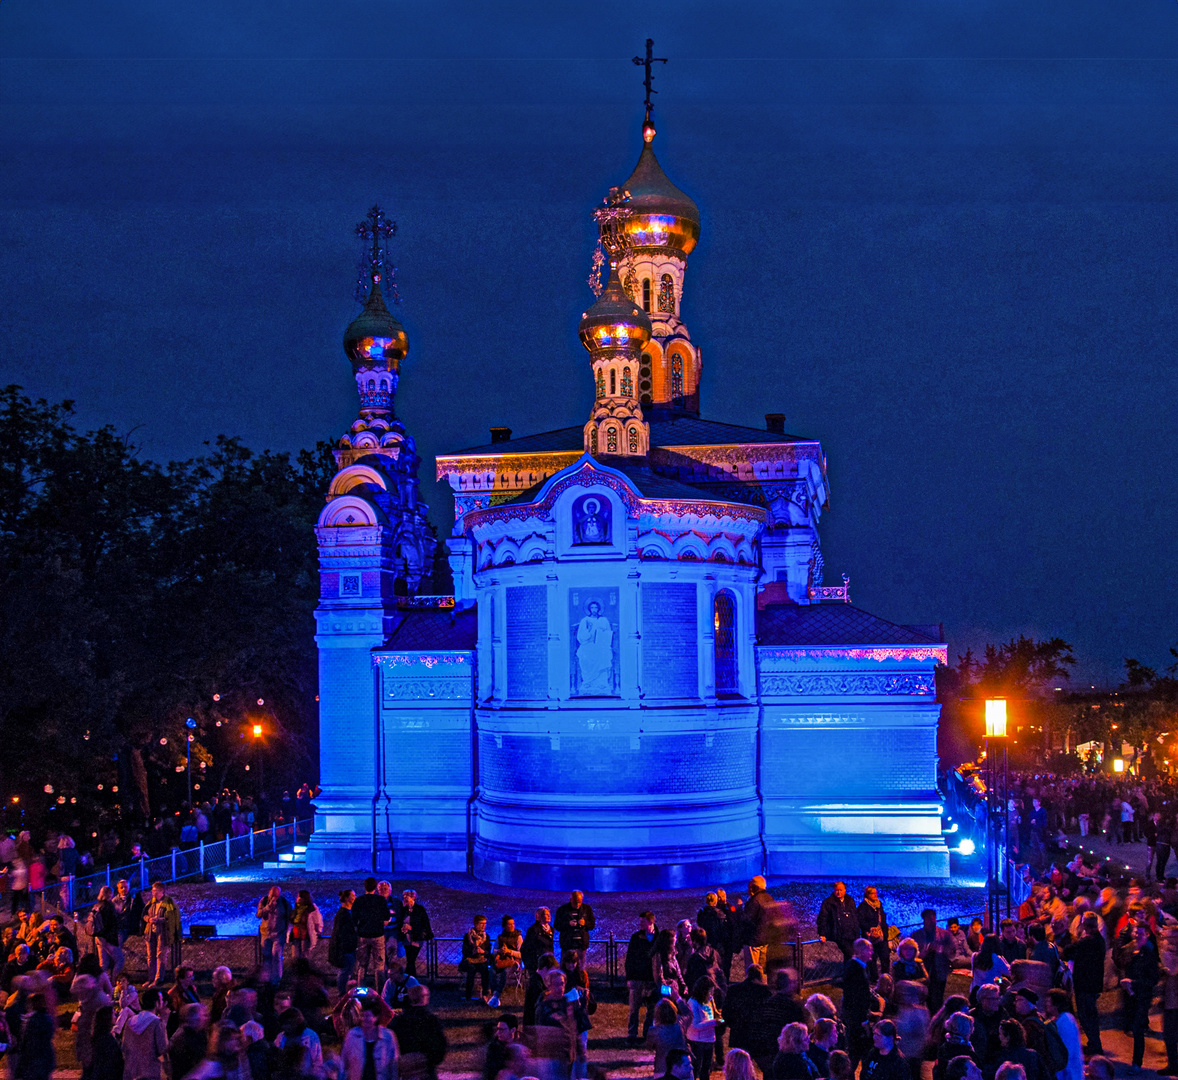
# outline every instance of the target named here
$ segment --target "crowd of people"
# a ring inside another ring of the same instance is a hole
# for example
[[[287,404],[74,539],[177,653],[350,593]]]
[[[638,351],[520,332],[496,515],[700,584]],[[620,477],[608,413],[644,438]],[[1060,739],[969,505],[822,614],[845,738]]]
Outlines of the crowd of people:
[[[933,1080],[1084,1080],[1108,1080],[1097,1000],[1107,990],[1120,994],[1120,1025],[1134,1038],[1133,1065],[1141,1066],[1152,1007],[1160,991],[1168,1075],[1178,1075],[1178,880],[1159,888],[1135,881],[1119,891],[1079,856],[1030,881],[1026,899],[996,928],[922,912],[922,927],[904,935],[891,923],[879,891],[869,887],[858,900],[838,881],[817,914],[818,934],[845,957],[835,994],[801,994],[793,912],[756,876],[743,897],[709,891],[694,918],[662,926],[653,910],[641,910],[625,950],[627,1045],[649,1053],[649,1076],[666,1080],[706,1080],[721,1070],[727,1080],[850,1080],[917,1080],[931,1067]],[[418,956],[434,934],[425,905],[411,888],[396,896],[389,882],[368,878],[360,891],[344,890],[330,929],[308,889],[289,897],[276,884],[257,900],[259,966],[236,978],[227,966],[212,970],[212,994],[202,993],[191,966],[169,964],[181,919],[162,882],[141,895],[125,880],[102,890],[89,911],[43,918],[21,911],[2,931],[4,1009],[0,1032],[13,1080],[49,1080],[55,1065],[55,1029],[68,1020],[83,1080],[434,1080],[449,1050],[445,1024],[433,1013]],[[492,938],[486,914],[476,914],[462,939],[459,966],[465,1001],[496,1010],[485,1022],[483,1080],[582,1080],[594,1071],[589,1047],[599,1003],[585,966],[597,919],[581,892],[554,909],[540,907],[526,929],[504,914]],[[136,985],[128,977],[130,938],[140,938],[146,977]],[[337,975],[328,980],[311,961],[321,937]],[[503,1008],[508,986],[520,991],[518,1012]],[[734,957],[743,959],[743,977],[733,980]]]

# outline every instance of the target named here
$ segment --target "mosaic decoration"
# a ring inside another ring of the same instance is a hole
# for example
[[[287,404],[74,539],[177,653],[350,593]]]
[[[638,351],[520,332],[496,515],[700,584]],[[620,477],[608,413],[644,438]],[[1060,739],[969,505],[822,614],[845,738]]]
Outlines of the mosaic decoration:
[[[658,311],[671,314],[675,313],[675,302],[673,278],[668,274],[663,274],[660,283],[658,297]]]
[[[891,675],[854,675],[850,674],[796,675],[769,674],[762,672],[761,679],[762,693],[772,696],[930,696],[935,694],[935,682],[933,674]]]
[[[607,499],[596,495],[584,495],[573,503],[572,516],[574,543],[578,545],[596,545],[609,544],[611,540],[612,503]]]
[[[413,596],[403,596],[395,598],[396,606],[401,609],[414,610],[447,609],[455,607],[455,599],[453,595],[430,594],[420,594]]]
[[[569,616],[571,627],[571,693],[575,696],[615,696],[617,687],[617,650],[619,639],[618,614],[618,590],[614,588],[578,588],[569,592]]]
[[[772,659],[793,661],[835,659],[885,661],[925,661],[932,660],[947,664],[947,645],[930,645],[926,646],[833,647],[816,648],[810,647],[760,649],[762,660]]]

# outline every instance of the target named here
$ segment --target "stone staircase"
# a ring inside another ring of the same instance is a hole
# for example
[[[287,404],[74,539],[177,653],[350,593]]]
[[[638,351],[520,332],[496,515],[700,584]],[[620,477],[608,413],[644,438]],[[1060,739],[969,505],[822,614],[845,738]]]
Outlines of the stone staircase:
[[[289,870],[305,868],[306,862],[306,845],[296,844],[291,852],[278,853],[277,860],[268,860],[263,863],[263,868],[267,870]]]

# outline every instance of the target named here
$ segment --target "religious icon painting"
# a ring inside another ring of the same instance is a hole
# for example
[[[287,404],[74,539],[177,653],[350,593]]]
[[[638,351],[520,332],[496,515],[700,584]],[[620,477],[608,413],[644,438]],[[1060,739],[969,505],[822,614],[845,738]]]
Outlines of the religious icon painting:
[[[617,650],[619,638],[618,615],[618,590],[614,588],[580,588],[569,591],[569,614],[571,626],[571,692],[573,696],[617,696]]]
[[[572,506],[573,535],[575,544],[607,544],[611,543],[612,504],[605,496],[597,494],[587,494],[577,499]]]

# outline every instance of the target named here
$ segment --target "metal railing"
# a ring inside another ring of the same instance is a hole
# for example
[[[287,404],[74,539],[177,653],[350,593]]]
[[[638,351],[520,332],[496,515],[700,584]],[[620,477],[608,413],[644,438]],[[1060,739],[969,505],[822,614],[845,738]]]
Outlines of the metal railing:
[[[54,883],[29,892],[29,908],[36,906],[42,915],[52,911],[71,912],[94,903],[100,888],[125,878],[139,891],[147,890],[154,881],[170,883],[204,875],[237,862],[249,861],[265,854],[276,854],[306,839],[314,829],[313,818],[308,818],[269,827],[238,836],[226,836],[223,840],[198,843],[188,848],[173,848],[169,854],[151,858],[144,858],[122,866],[108,866],[84,875],[67,876]]]

